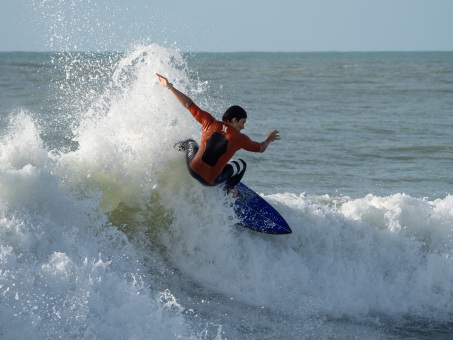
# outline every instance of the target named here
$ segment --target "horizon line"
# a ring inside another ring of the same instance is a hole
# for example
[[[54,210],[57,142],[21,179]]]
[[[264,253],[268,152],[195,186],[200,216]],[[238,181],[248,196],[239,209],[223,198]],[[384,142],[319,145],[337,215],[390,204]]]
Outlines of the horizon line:
[[[186,51],[174,49],[182,53],[211,53],[215,54],[220,53],[228,54],[243,53],[308,53],[411,53],[434,52],[453,52],[453,50],[438,50],[434,49],[430,50],[324,50],[302,51],[296,51],[298,50],[291,51],[279,50],[275,51],[255,50],[248,50],[226,51]],[[82,50],[78,51],[74,50],[6,50],[0,50],[0,53],[66,53],[64,52],[71,53],[128,53],[128,50],[104,50],[100,51],[86,50]]]

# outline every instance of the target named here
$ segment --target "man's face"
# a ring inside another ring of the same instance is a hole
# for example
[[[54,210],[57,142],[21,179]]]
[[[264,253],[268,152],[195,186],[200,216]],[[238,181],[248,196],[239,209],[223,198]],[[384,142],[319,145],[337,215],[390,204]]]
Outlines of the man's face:
[[[239,132],[243,129],[244,129],[245,125],[247,119],[245,118],[239,119],[233,118],[229,123],[235,130]]]

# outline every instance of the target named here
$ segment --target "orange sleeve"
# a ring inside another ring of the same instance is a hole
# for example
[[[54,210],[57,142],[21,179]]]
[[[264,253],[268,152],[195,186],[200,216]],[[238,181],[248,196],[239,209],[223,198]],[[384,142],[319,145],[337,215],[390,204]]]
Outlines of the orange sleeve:
[[[208,126],[215,120],[213,116],[209,113],[201,109],[194,103],[192,103],[188,108],[192,115],[203,127],[203,129],[207,129]]]
[[[259,152],[261,148],[259,143],[250,139],[247,135],[242,134],[241,147],[245,150],[251,152]]]

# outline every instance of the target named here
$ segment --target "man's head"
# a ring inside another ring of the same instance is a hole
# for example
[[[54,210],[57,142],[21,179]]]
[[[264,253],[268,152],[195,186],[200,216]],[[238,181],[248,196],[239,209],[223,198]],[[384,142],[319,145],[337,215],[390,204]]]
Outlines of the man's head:
[[[241,107],[236,105],[229,107],[225,112],[222,118],[222,120],[229,123],[235,130],[240,131],[245,128],[244,127],[245,122],[246,124],[247,115],[246,111]]]
[[[236,105],[229,107],[225,112],[222,117],[222,120],[226,122],[230,122],[235,118],[238,120],[245,119],[247,118],[247,114],[245,110],[241,107],[237,105]]]

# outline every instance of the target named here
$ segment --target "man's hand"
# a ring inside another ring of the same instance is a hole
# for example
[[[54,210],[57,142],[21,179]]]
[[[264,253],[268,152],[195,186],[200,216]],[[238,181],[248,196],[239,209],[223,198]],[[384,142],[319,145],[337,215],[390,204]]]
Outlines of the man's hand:
[[[279,140],[281,139],[279,135],[279,131],[277,130],[275,130],[267,134],[267,138],[266,140],[270,142],[275,142],[273,141]]]
[[[261,153],[265,151],[271,143],[277,140],[280,140],[279,131],[277,130],[275,130],[267,134],[267,136],[266,140],[260,143],[260,151]]]
[[[157,76],[162,86],[167,88],[170,87],[170,83],[169,83],[167,78],[161,75],[156,73]]]

